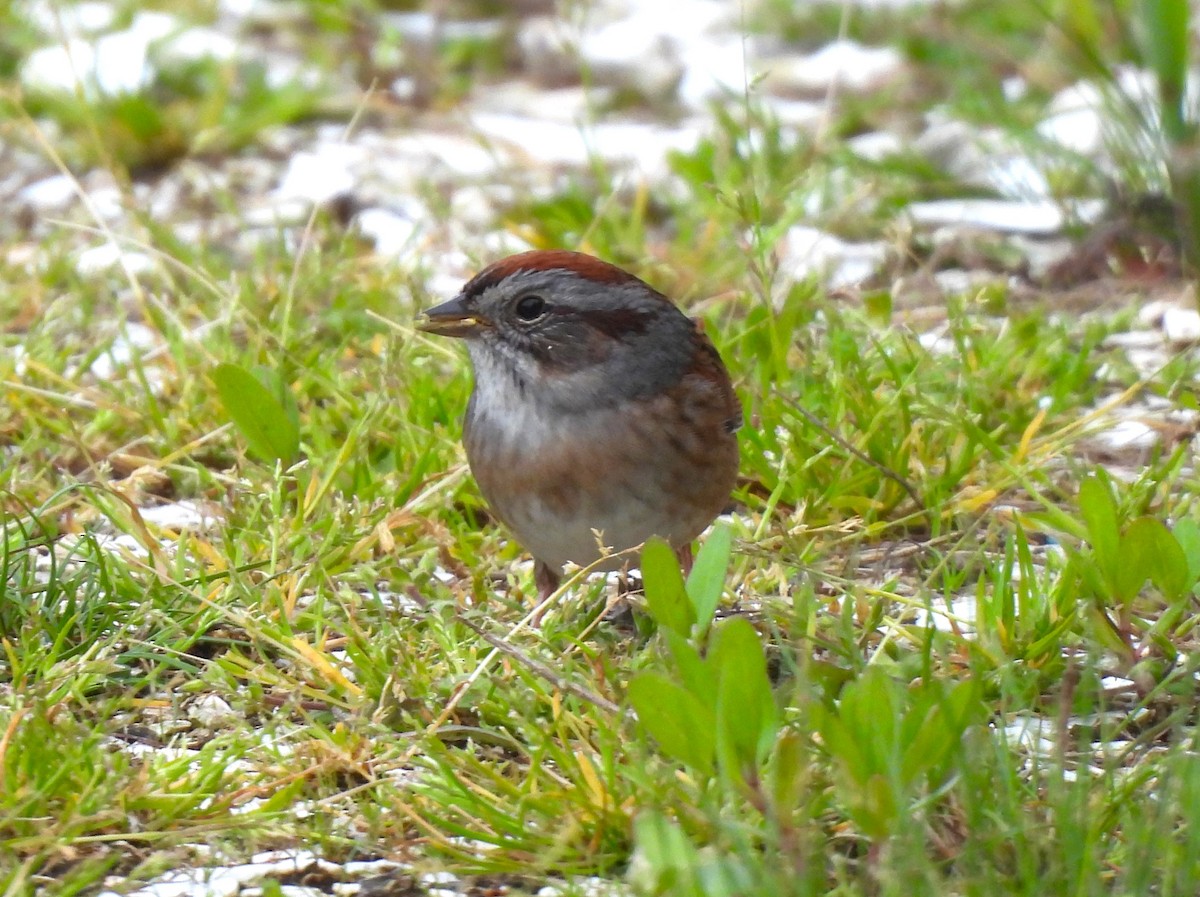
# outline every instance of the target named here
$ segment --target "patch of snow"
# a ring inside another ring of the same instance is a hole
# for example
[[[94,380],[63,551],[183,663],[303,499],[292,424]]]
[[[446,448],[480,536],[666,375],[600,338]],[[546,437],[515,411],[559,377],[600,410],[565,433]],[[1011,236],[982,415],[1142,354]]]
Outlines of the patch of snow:
[[[86,195],[89,208],[95,216],[102,220],[111,222],[121,218],[124,213],[124,196],[120,188],[113,184],[91,187]]]
[[[401,613],[418,613],[423,610],[422,605],[408,595],[390,591],[384,588],[379,588],[373,595],[383,608]],[[434,576],[443,582],[455,581],[454,576],[447,580],[443,579],[435,572]]]
[[[807,56],[789,56],[767,62],[765,84],[769,90],[808,93],[823,93],[833,88],[858,93],[868,92],[900,76],[904,70],[904,61],[899,51],[891,47],[868,47],[851,40],[837,40],[827,44],[815,53]]]
[[[220,696],[213,694],[205,694],[196,698],[188,708],[187,713],[189,719],[197,725],[210,730],[220,729],[241,721],[242,717]]]
[[[674,0],[670,3],[643,3],[626,5],[615,15],[583,29],[577,41],[579,57],[591,81],[602,85],[634,90],[649,98],[661,100],[674,97],[687,79],[687,94],[690,106],[701,103],[728,82],[731,37],[728,33],[732,17],[729,5],[708,0]],[[740,92],[743,70],[733,74],[733,83]]]
[[[362,877],[381,874],[403,868],[397,863],[391,860],[381,859],[380,860],[358,861],[352,861],[344,863],[341,868],[347,874]]]
[[[933,274],[933,280],[945,295],[959,295],[976,292],[982,289],[1004,283],[1007,278],[994,272],[984,270],[944,269]]]
[[[387,90],[395,100],[402,103],[412,102],[417,97],[418,89],[418,82],[416,78],[411,76],[401,76],[392,81]]]
[[[1068,221],[1061,204],[1047,200],[1028,201],[983,199],[945,199],[910,204],[906,209],[908,216],[917,224],[928,226],[942,226],[951,225],[976,227],[1004,232],[1051,235],[1060,231]],[[1078,210],[1085,214],[1094,213],[1091,205],[1085,205]]]
[[[354,222],[361,233],[373,242],[376,253],[393,258],[400,258],[413,247],[422,230],[422,225],[406,215],[384,208],[367,208],[354,215]]]
[[[277,228],[293,226],[303,224],[311,212],[311,202],[299,197],[288,199],[274,198],[270,204],[247,209],[243,214],[243,224],[248,229],[262,228],[268,231],[261,239],[268,242],[278,239]]]
[[[1021,199],[1048,199],[1052,194],[1048,180],[1037,163],[1030,159],[1020,144],[1010,135],[998,129],[982,129],[966,122],[946,118],[944,114],[936,111],[930,114],[928,127],[912,144],[912,148],[965,184],[995,191],[1008,198]]]
[[[585,878],[573,878],[561,884],[556,883],[543,886],[537,892],[537,897],[562,897],[566,894],[579,895],[586,897],[623,897],[634,893],[630,886],[622,881],[593,876]]]
[[[1112,132],[1116,124],[1112,106],[1116,103],[1136,109],[1148,118],[1146,126],[1151,132],[1157,127],[1157,100],[1153,75],[1129,66],[1117,67],[1115,87],[1102,86],[1090,81],[1081,81],[1059,92],[1050,102],[1046,118],[1038,125],[1038,134],[1070,151],[1086,156],[1098,162],[1111,163],[1106,143],[1110,137],[1128,140],[1127,136]]]
[[[1071,256],[1076,249],[1076,244],[1072,239],[1062,238],[1032,237],[1019,234],[1009,236],[1009,244],[1017,249],[1026,262],[1030,278],[1036,281],[1042,280],[1052,268]]]
[[[166,529],[178,531],[207,529],[220,522],[220,518],[213,513],[205,510],[193,501],[181,501],[158,506],[138,508],[144,522]]]
[[[26,186],[17,193],[17,199],[27,203],[37,210],[43,212],[60,211],[78,200],[77,181],[68,175],[58,174],[36,181]]]
[[[1029,713],[1018,713],[1012,715],[1007,723],[995,731],[1003,734],[1006,742],[1024,748],[1037,755],[1046,756],[1052,755],[1057,749],[1055,738],[1055,726],[1052,720]]]
[[[157,331],[138,322],[125,322],[121,331],[106,350],[97,356],[88,371],[99,380],[106,381],[113,379],[118,370],[126,366],[137,356],[144,355],[147,350],[157,348],[161,341]]]
[[[397,184],[415,185],[423,180],[466,179],[493,177],[499,164],[495,151],[484,145],[479,139],[446,133],[426,132],[422,133],[407,133],[389,139],[378,147],[378,165],[387,164]],[[506,132],[502,127],[497,134],[502,140]]]
[[[495,222],[498,211],[511,205],[516,199],[516,191],[509,189],[498,189],[493,186],[468,185],[456,190],[451,198],[450,218],[455,224],[463,227],[473,234],[483,233],[490,234],[495,232]]]
[[[514,115],[484,113],[472,117],[474,127],[498,146],[515,152],[516,160],[522,158],[539,165],[584,168],[596,157],[610,164],[628,165],[652,182],[665,178],[669,173],[666,158],[670,151],[692,151],[703,134],[697,123],[685,123],[677,127],[631,122],[602,123],[591,126],[567,125]]]
[[[957,353],[958,349],[956,342],[947,334],[948,328],[944,325],[934,330],[923,332],[918,337],[918,342],[927,352],[937,355],[948,355]]]
[[[967,635],[974,634],[978,611],[977,600],[975,594],[964,594],[953,599],[948,608],[944,601],[917,610],[914,625],[922,627],[931,625],[939,631],[948,632],[957,631]]]
[[[661,100],[673,96],[684,75],[685,67],[678,42],[667,32],[648,29],[639,15],[613,22],[602,28],[584,35],[578,49],[582,66],[596,82],[608,86],[633,90],[648,98]]]
[[[1103,689],[1107,691],[1126,691],[1136,689],[1136,683],[1132,680],[1127,678],[1110,675],[1102,678],[1100,682]]]
[[[28,22],[47,34],[57,38],[93,35],[110,28],[114,22],[116,13],[115,4],[93,0],[72,4],[65,4],[56,0],[38,0],[23,4],[22,13]]]
[[[801,99],[793,99],[769,95],[762,98],[764,109],[782,126],[804,132],[813,132],[827,117],[827,107],[825,102]],[[751,130],[746,136],[757,147],[758,130]]]
[[[696,111],[703,111],[709,102],[727,97],[744,95],[748,85],[746,52],[740,38],[735,36],[731,39],[713,40],[689,50],[685,56],[688,64],[677,91],[680,102],[685,106]],[[765,98],[773,104],[781,101],[769,97]],[[784,116],[777,112],[782,122]]]
[[[801,225],[789,229],[783,237],[779,266],[780,272],[794,279],[816,277],[833,288],[845,288],[859,284],[876,274],[886,260],[888,249],[884,242],[862,243],[850,243],[818,229]]]
[[[1200,339],[1200,312],[1193,308],[1187,308],[1172,305],[1164,309],[1162,316],[1162,329],[1167,340],[1172,343],[1178,344],[1195,342]]]
[[[200,751],[168,745],[157,745],[138,742],[127,742],[117,739],[110,739],[111,743],[119,750],[133,757],[150,762],[157,761],[168,763],[183,760],[198,760],[200,756]]]
[[[101,245],[84,250],[77,255],[75,265],[77,271],[81,276],[90,277],[104,272],[116,267],[121,267],[127,274],[134,275],[142,274],[154,269],[155,261],[151,256],[139,251],[125,250],[113,242],[108,242]]]
[[[1094,158],[1102,154],[1106,126],[1103,95],[1097,85],[1087,82],[1080,82],[1062,91],[1052,99],[1048,107],[1048,115],[1037,125],[1037,132],[1043,137],[1070,151]]]
[[[905,145],[898,136],[889,132],[882,131],[862,134],[847,140],[847,147],[856,155],[869,161],[878,162],[902,152]]]
[[[72,92],[78,87],[105,95],[115,95],[139,91],[153,79],[154,73],[148,59],[151,45],[181,28],[180,19],[164,13],[143,11],[137,14],[127,29],[107,34],[92,42],[79,38],[72,38],[62,44],[40,48],[29,55],[21,69],[20,80],[27,89],[49,92]]]
[[[279,893],[285,897],[324,897],[326,892],[319,888],[285,884],[280,886]]]
[[[163,66],[178,65],[207,59],[228,60],[235,58],[239,51],[237,42],[227,35],[212,28],[195,26],[185,30],[160,45],[152,57]]]
[[[1164,311],[1175,304],[1167,299],[1155,299],[1140,306],[1137,312],[1137,320],[1141,325],[1160,328]]]
[[[575,37],[565,22],[560,17],[547,15],[530,17],[523,22],[516,36],[516,49],[524,70],[536,84],[543,87],[554,88],[576,82],[582,77]]]
[[[22,85],[26,90],[50,93],[69,93],[74,91],[77,85],[85,81],[88,75],[95,67],[95,50],[88,42],[80,38],[71,38],[65,44],[40,48],[30,53],[21,66],[19,77]],[[140,73],[134,88],[140,85]]]
[[[300,3],[283,0],[218,0],[218,21],[243,19],[256,23],[276,26],[309,21],[307,12]]]
[[[277,878],[302,872],[314,866],[329,873],[339,873],[341,866],[319,859],[309,851],[301,850],[289,854],[279,851],[258,854],[247,864],[171,871],[161,876],[138,889],[125,893],[123,897],[235,897],[245,887],[269,877]],[[102,891],[99,897],[121,897],[116,891]]]
[[[476,241],[482,256],[493,258],[499,258],[536,248],[532,244],[520,237],[506,230],[494,230],[483,235]]]
[[[595,107],[611,96],[605,89],[587,88],[580,86],[568,86],[555,89],[538,89],[524,82],[512,82],[489,87],[485,90],[481,90],[472,107],[476,113],[488,112],[505,113],[578,127],[580,122],[586,122],[595,118]]]
[[[428,45],[436,40],[444,42],[469,40],[474,41],[486,41],[501,36],[506,25],[501,18],[469,20],[455,20],[424,11],[408,12],[381,12],[378,18],[383,25],[394,30],[408,42],[420,45]]]
[[[1157,348],[1162,345],[1163,337],[1159,331],[1146,329],[1135,329],[1111,334],[1103,340],[1103,345],[1107,347],[1115,347],[1128,349],[1133,348]],[[1161,315],[1161,308],[1158,313]]]
[[[1021,76],[1011,76],[1004,79],[1001,83],[1002,92],[1006,100],[1011,103],[1016,102],[1023,98],[1027,95],[1029,86],[1027,81]]]
[[[363,147],[346,143],[319,143],[312,151],[304,151],[293,154],[274,194],[276,200],[286,202],[297,199],[320,205],[340,196],[351,192],[359,180],[354,170],[364,159]]]
[[[1106,447],[1113,450],[1140,449],[1150,449],[1160,442],[1160,433],[1140,420],[1122,420],[1110,429],[1097,433],[1094,438]]]

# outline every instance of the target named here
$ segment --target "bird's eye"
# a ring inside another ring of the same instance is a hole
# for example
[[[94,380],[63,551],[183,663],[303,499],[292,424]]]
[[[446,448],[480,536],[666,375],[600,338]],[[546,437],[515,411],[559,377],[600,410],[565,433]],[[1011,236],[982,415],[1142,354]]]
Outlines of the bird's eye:
[[[530,323],[537,320],[545,314],[547,307],[547,302],[542,296],[531,294],[520,297],[515,306],[515,311],[518,318],[523,322]]]

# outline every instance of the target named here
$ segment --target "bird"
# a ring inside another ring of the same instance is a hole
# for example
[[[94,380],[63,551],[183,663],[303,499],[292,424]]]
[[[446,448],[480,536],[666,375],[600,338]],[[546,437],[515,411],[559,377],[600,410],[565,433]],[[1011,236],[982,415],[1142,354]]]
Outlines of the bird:
[[[656,536],[670,543],[685,570],[691,567],[691,543],[728,506],[739,468],[738,432],[743,414],[726,366],[699,322],[688,317],[672,301],[630,272],[588,254],[564,250],[532,250],[497,260],[472,277],[454,298],[428,309],[417,326],[427,333],[465,340],[475,379],[464,420],[463,441],[470,470],[493,513],[533,557],[539,605],[558,589],[567,562],[600,570],[619,569],[628,562],[614,554],[628,551]]]

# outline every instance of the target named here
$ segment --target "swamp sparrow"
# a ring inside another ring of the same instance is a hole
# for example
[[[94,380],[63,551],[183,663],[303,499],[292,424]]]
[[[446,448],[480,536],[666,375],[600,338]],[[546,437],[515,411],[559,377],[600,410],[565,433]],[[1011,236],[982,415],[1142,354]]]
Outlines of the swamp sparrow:
[[[465,418],[464,439],[468,461],[482,493],[497,516],[533,556],[540,602],[557,588],[565,562],[588,566],[603,555],[600,545],[621,552],[657,535],[670,543],[685,565],[690,564],[690,543],[726,506],[738,471],[737,431],[742,411],[718,353],[697,322],[687,317],[667,298],[630,273],[588,255],[565,251],[530,251],[502,259],[480,272],[451,300],[428,310],[421,330],[466,339],[476,381]],[[616,557],[597,569],[617,569],[624,562]]]

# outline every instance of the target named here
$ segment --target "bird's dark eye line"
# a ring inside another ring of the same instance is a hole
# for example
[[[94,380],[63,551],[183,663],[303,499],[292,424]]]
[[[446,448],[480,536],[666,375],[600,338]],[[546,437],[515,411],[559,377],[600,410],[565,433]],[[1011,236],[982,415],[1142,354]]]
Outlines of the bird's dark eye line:
[[[515,311],[518,318],[524,323],[532,323],[545,315],[549,304],[542,296],[535,294],[528,294],[519,298],[515,305]]]

